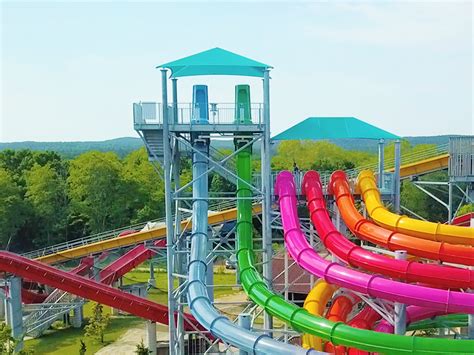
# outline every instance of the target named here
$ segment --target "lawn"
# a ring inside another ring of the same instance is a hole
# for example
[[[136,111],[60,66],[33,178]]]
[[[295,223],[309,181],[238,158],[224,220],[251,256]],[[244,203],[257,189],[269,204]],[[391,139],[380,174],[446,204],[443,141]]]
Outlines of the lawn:
[[[33,350],[35,354],[55,355],[70,354],[78,354],[80,346],[80,339],[83,339],[87,347],[87,354],[93,354],[101,348],[115,341],[129,329],[136,327],[143,323],[143,319],[131,316],[121,316],[112,318],[110,325],[106,332],[104,344],[100,344],[84,337],[84,330],[71,328],[56,330],[42,336],[41,338],[28,340],[25,343],[26,348]],[[156,288],[149,290],[148,299],[158,303],[167,304],[167,277],[166,272],[160,271],[155,272]],[[132,271],[123,277],[123,281],[124,285],[136,283],[147,282],[150,275],[145,268]],[[218,272],[214,274],[214,281],[216,285],[231,285],[235,284],[235,274]],[[215,294],[216,298],[239,292],[231,286],[216,287]],[[87,318],[91,315],[92,302],[87,302],[84,307],[84,317]],[[111,307],[104,307],[104,313],[110,313]]]

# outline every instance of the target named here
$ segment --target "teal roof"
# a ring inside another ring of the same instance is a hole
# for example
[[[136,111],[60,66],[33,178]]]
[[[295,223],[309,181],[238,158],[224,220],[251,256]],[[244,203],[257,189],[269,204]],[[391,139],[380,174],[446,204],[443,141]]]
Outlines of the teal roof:
[[[245,57],[217,47],[196,54],[157,66],[157,68],[166,68],[172,71],[172,77],[178,77],[204,75],[235,75],[244,76],[263,77],[266,69],[272,68],[271,66]]]
[[[310,140],[333,139],[349,138],[370,139],[398,139],[398,136],[386,131],[353,117],[310,117],[279,134],[272,138],[272,140]]]

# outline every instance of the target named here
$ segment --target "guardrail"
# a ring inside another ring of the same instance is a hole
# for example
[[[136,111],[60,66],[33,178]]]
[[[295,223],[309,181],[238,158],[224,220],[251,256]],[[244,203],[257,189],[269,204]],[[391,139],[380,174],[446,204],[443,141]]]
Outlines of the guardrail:
[[[210,103],[207,108],[209,124],[216,125],[238,125],[242,123],[236,117],[243,117],[245,111],[243,106],[239,107],[232,103]],[[159,125],[163,124],[162,103],[152,102],[141,102],[133,104],[133,109],[134,123],[139,125],[144,124],[155,124]],[[200,117],[201,110],[199,104],[185,103],[178,103],[176,107],[172,105],[168,105],[169,124],[179,124],[194,125],[193,117]],[[250,109],[251,120],[253,124],[259,125],[263,124],[263,103],[252,103]],[[176,109],[177,115],[177,121],[173,121],[173,114]]]
[[[111,239],[117,237],[122,232],[129,230],[141,230],[148,223],[165,223],[166,217],[160,218],[132,225],[127,226],[81,238],[47,247],[21,254],[23,256],[32,259],[55,253],[90,244]],[[236,200],[217,200],[209,205],[209,211],[222,211],[236,207]],[[190,212],[183,212],[185,218],[191,216]]]

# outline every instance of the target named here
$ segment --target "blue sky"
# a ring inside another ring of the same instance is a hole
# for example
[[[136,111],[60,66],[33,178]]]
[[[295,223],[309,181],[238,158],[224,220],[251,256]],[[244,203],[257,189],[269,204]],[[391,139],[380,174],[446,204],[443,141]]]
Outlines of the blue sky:
[[[470,2],[319,2],[178,2],[172,3],[156,2],[37,2],[3,1],[1,5],[1,112],[0,141],[58,141],[97,140],[136,135],[132,128],[131,103],[140,100],[160,101],[160,77],[155,65],[218,46],[272,65],[271,102],[272,136],[309,116],[354,116],[399,135],[473,134],[472,67],[472,6]],[[209,84],[211,102],[228,102],[233,100],[233,84],[251,83],[253,101],[261,101],[261,83],[259,79],[227,77],[180,79],[180,101],[190,101],[192,84]]]

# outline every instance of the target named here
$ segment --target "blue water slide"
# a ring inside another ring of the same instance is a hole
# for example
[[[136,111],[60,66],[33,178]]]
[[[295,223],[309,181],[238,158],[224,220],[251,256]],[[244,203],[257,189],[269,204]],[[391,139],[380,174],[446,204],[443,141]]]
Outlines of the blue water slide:
[[[217,311],[212,304],[207,291],[206,280],[207,268],[206,259],[208,252],[208,177],[205,173],[208,168],[208,162],[205,157],[208,153],[208,146],[205,140],[196,140],[193,145],[195,149],[201,153],[193,152],[193,178],[200,177],[193,182],[193,208],[191,242],[191,252],[188,270],[189,275],[187,293],[188,302],[192,313],[199,322],[215,336],[236,347],[251,354],[269,354],[276,355],[293,354],[297,355],[308,354],[324,354],[313,350],[306,350],[290,344],[279,342],[265,334],[250,331],[239,327]]]
[[[207,85],[193,85],[193,96],[191,118],[191,124],[209,124],[209,114],[208,93],[208,89]]]

